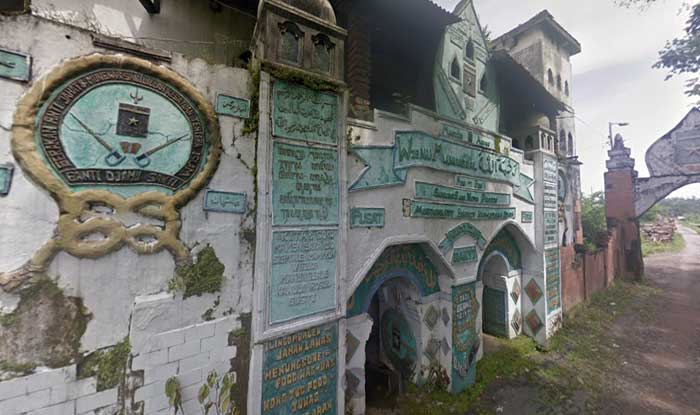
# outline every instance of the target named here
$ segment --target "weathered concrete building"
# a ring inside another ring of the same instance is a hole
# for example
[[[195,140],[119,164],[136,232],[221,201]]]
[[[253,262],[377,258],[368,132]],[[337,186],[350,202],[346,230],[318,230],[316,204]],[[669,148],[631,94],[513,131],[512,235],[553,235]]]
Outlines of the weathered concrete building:
[[[491,44],[484,34],[471,1],[462,1],[451,14],[427,0],[404,0],[399,10],[390,0],[305,0],[125,1],[34,0],[31,5],[9,2],[0,19],[0,207],[4,228],[0,239],[0,414],[169,414],[166,383],[174,377],[185,414],[201,413],[198,392],[212,370],[229,374],[235,383],[233,401],[244,414],[303,414],[362,413],[376,383],[424,382],[427,370],[444,370],[455,393],[473,383],[485,333],[510,338],[524,334],[543,344],[562,323],[560,248],[580,238],[578,167],[575,152],[569,57],[581,48],[546,12]],[[551,69],[564,86],[550,85],[546,73]]]

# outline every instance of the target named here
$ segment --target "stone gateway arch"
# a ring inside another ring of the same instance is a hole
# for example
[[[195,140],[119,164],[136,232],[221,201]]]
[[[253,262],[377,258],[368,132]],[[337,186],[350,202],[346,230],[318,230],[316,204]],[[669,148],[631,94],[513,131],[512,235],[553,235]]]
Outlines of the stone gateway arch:
[[[676,190],[686,185],[700,182],[700,109],[694,107],[673,129],[653,143],[646,152],[645,159],[650,176],[645,178],[639,178],[635,166],[635,160],[630,157],[631,151],[625,145],[621,135],[615,137],[613,148],[608,152],[607,171],[605,175],[606,213],[609,225],[622,225],[627,262],[626,267],[631,276],[641,276],[643,269],[638,219],[658,202]]]

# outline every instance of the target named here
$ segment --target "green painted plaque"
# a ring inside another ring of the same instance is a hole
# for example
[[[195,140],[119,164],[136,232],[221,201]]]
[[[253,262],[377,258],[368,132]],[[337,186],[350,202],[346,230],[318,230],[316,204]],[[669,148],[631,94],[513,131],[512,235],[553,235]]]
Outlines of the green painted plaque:
[[[455,247],[453,253],[452,260],[452,264],[455,265],[459,264],[472,263],[477,261],[477,251],[476,246],[469,246],[467,247]]]
[[[508,182],[514,185],[520,185],[520,166],[518,162],[508,157],[494,153],[454,143],[434,137],[419,131],[396,132],[396,150],[394,154],[394,165],[396,169],[406,169],[412,167],[427,167],[442,171],[473,175],[473,176]]]
[[[533,212],[529,211],[524,211],[522,212],[521,213],[521,222],[524,223],[532,223],[534,219],[534,215]]]
[[[311,415],[337,415],[337,395],[338,323],[331,324],[311,328],[280,338],[268,341],[264,345],[264,357],[262,379],[262,390],[261,413],[265,415],[286,415],[290,414]]]
[[[515,216],[515,208],[498,208],[476,207],[465,206],[449,204],[440,204],[411,200],[407,200],[408,204],[410,205],[409,216],[416,218],[453,219],[482,220],[498,220],[513,219]]]
[[[477,133],[472,135],[471,143],[477,146],[486,148],[490,150],[496,150],[496,142],[493,137]]]
[[[325,149],[285,144],[280,142],[275,142],[273,148],[273,189],[272,193],[273,201],[273,226],[318,225],[339,225],[339,216],[338,156],[336,149]]]
[[[545,237],[544,242],[545,245],[558,245],[558,240],[559,236],[558,231],[558,212],[554,211],[544,211],[544,233]]]
[[[548,156],[543,156],[543,177],[544,181],[552,183],[558,183],[558,165],[557,160]]]
[[[246,99],[220,94],[217,96],[216,107],[216,114],[242,118],[250,118],[250,101]]]
[[[206,190],[204,198],[204,210],[209,211],[241,214],[246,212],[246,194],[242,193],[227,192],[212,190]]]
[[[545,254],[546,280],[547,302],[548,313],[558,310],[561,306],[560,295],[560,255],[558,247],[553,249],[546,249]]]
[[[452,288],[452,342],[453,346],[452,353],[452,393],[459,393],[465,390],[475,382],[477,358],[480,346],[480,340],[476,322],[480,306],[476,294],[476,282]]]
[[[461,128],[457,127],[447,124],[443,124],[440,133],[440,137],[454,140],[467,142],[469,141],[468,137],[468,133],[466,129]]]
[[[273,231],[271,260],[272,264],[269,291],[269,322],[273,324],[336,309],[336,277],[337,273],[336,258],[338,243],[338,230],[307,230],[303,231]]]
[[[401,374],[403,379],[409,379],[413,374],[417,363],[418,351],[416,342],[416,338],[410,325],[403,314],[397,309],[390,308],[383,313],[380,319],[382,348],[389,360],[393,365]]]
[[[352,228],[367,227],[384,227],[385,221],[385,208],[364,208],[356,207],[351,209],[350,217],[351,226]]]
[[[279,81],[275,81],[273,88],[273,135],[277,137],[300,141],[336,145],[338,141],[337,125],[339,101],[337,96],[329,93],[315,91],[304,86]]]
[[[508,206],[510,203],[510,194],[471,191],[439,185],[420,182],[415,182],[416,192],[416,198],[433,200],[474,204]]]
[[[475,178],[466,176],[458,175],[455,180],[457,186],[473,190],[484,191],[486,188],[486,181]]]
[[[207,130],[207,120],[190,98],[162,79],[134,71],[117,68],[104,68],[81,74],[57,88],[41,107],[36,118],[35,141],[54,173],[74,192],[92,188],[104,189],[128,197],[145,191],[159,191],[170,195],[187,186],[202,170],[208,159],[213,132]]]
[[[557,184],[553,183],[544,182],[544,209],[553,210],[558,209],[558,193]]]
[[[11,185],[13,174],[14,169],[12,165],[0,165],[0,196],[5,196],[9,193]]]
[[[445,238],[439,243],[439,248],[445,256],[452,248],[457,240],[465,236],[470,236],[475,242],[479,248],[483,250],[486,246],[486,241],[479,229],[470,223],[464,222],[448,231]]]
[[[20,81],[29,81],[31,76],[31,58],[29,55],[22,53],[4,49],[0,49],[0,77]]]

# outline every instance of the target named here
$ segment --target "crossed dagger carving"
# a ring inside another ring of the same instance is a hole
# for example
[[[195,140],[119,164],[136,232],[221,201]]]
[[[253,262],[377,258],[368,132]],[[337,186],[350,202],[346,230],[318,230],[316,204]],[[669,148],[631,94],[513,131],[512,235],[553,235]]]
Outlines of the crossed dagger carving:
[[[126,158],[126,156],[122,154],[113,146],[108,143],[76,116],[72,113],[69,113],[87,133],[109,152],[104,160],[107,165],[114,167],[122,163]],[[139,167],[144,168],[151,164],[151,160],[150,156],[161,150],[174,144],[189,136],[189,132],[179,137],[169,140],[164,143],[142,153],[142,154],[135,156],[134,161]]]

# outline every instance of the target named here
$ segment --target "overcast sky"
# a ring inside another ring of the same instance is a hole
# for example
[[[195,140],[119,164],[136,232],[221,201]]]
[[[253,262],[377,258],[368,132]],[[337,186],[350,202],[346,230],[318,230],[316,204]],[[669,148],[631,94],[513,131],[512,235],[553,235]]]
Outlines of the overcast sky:
[[[689,14],[686,10],[679,14],[683,0],[661,0],[654,6],[645,11],[616,7],[613,0],[474,0],[482,26],[488,26],[493,39],[524,22],[545,8],[582,44],[582,52],[572,58],[574,75],[572,91],[576,113],[579,119],[576,124],[578,153],[582,162],[582,190],[586,193],[603,189],[603,175],[605,168],[608,121],[627,121],[631,126],[613,131],[622,133],[636,160],[636,166],[641,178],[649,175],[643,157],[650,144],[676,126],[696,101],[685,97],[683,81],[679,79],[664,81],[666,70],[651,69],[666,41],[681,34]],[[700,196],[700,184],[684,187],[672,195],[681,197]],[[448,10],[452,10],[459,0],[434,0]]]

